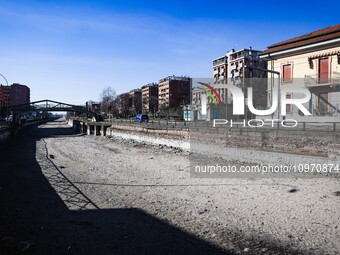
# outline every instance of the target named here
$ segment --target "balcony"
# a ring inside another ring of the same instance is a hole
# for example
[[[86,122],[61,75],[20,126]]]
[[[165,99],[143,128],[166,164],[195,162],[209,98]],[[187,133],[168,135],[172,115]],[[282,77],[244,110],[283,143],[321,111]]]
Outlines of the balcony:
[[[230,68],[231,71],[236,70],[238,68],[237,65],[233,64],[235,65],[231,65]]]
[[[235,53],[234,53],[230,55],[230,60],[233,61],[237,59],[247,57],[249,54],[244,51],[240,51]]]
[[[213,66],[219,66],[217,65],[227,64],[227,59],[225,58],[221,59],[218,59],[213,61]]]
[[[316,87],[334,85],[340,85],[340,72],[336,72],[334,71],[335,72],[330,72],[326,78],[322,77],[320,77],[316,74],[309,75],[305,75],[304,80],[305,86],[309,88],[312,87]]]

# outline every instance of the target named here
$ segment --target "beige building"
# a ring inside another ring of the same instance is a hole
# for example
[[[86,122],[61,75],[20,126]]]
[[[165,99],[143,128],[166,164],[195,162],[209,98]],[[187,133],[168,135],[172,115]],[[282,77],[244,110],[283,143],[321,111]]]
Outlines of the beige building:
[[[268,69],[280,72],[280,86],[296,86],[308,88],[312,95],[311,101],[304,106],[311,112],[314,117],[336,117],[340,116],[340,24],[316,31],[268,46],[268,49],[261,53],[261,58],[267,61],[268,65]],[[298,119],[303,115],[297,108],[287,104],[286,110],[287,117],[292,116]],[[272,95],[271,93],[275,78],[271,74],[271,78],[268,82],[268,89],[269,93],[268,102],[270,104]],[[299,98],[299,94],[289,93],[286,98]],[[302,118],[306,120],[307,116]],[[313,119],[309,116],[308,118]]]

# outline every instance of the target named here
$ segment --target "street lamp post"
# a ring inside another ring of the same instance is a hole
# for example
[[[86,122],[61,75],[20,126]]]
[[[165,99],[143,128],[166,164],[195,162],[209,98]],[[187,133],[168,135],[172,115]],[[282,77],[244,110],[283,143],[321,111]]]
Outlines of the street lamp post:
[[[188,105],[187,104],[185,105],[186,109],[186,121],[189,121],[189,114]]]
[[[245,68],[261,71],[269,73],[272,73],[278,75],[278,119],[280,119],[281,108],[281,104],[280,99],[281,101],[281,97],[280,76],[280,72],[272,70],[261,68],[249,66],[246,65]],[[278,127],[279,129],[279,125],[278,123]],[[272,97],[273,99],[273,94]]]
[[[0,76],[2,76],[6,82],[7,86],[9,85],[7,79],[6,80],[5,76],[0,73]]]
[[[9,86],[8,82],[5,76],[0,73],[0,76],[3,77],[6,82],[7,86]],[[6,112],[7,116],[6,116],[8,119],[8,99],[6,103],[7,104],[6,106],[6,110],[7,114]]]

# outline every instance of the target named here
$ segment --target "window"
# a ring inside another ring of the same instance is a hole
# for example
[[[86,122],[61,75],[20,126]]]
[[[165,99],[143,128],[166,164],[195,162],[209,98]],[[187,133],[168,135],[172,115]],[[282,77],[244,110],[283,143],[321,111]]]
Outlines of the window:
[[[330,82],[329,81],[329,63],[328,58],[321,58],[323,59],[319,59],[319,64],[318,73],[319,83],[321,84]]]
[[[291,82],[292,80],[292,65],[290,64],[284,64],[282,68],[283,77],[282,79],[284,83]]]

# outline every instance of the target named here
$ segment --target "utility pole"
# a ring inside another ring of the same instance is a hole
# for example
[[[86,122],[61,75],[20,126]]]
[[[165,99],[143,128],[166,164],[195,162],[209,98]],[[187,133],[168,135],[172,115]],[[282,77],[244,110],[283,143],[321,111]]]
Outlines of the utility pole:
[[[281,85],[280,76],[280,72],[272,70],[261,68],[249,66],[246,65],[245,68],[247,68],[251,70],[254,69],[252,70],[264,71],[262,72],[272,73],[278,75],[278,118],[280,121],[281,107]],[[278,129],[279,127],[279,122],[278,124]],[[273,94],[272,97],[273,99]]]

